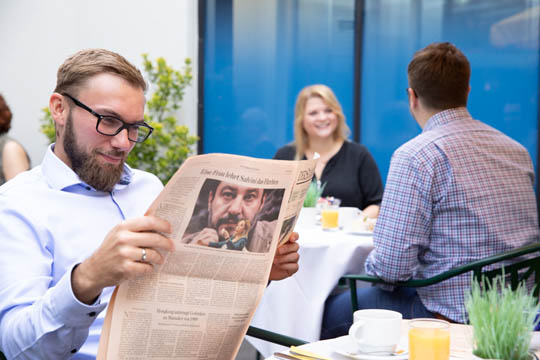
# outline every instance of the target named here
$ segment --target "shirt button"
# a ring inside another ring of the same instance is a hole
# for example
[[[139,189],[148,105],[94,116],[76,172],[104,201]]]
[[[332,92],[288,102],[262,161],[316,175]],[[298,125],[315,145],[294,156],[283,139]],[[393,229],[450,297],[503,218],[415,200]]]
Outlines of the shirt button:
[[[71,352],[73,354],[77,352],[77,349],[72,349]]]
[[[91,312],[87,314],[89,317],[93,317],[96,316],[96,312]]]

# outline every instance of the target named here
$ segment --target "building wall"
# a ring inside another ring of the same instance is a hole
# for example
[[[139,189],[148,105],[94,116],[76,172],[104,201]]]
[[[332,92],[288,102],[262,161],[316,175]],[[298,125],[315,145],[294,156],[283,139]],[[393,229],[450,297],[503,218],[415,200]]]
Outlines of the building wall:
[[[57,0],[38,1],[34,0],[1,0],[0,8],[0,90],[11,108],[13,117],[10,135],[20,141],[27,150],[34,166],[40,163],[47,146],[47,139],[39,132],[39,120],[42,116],[41,109],[47,105],[56,82],[56,71],[66,57],[81,49],[88,48],[104,48],[118,52],[138,67],[142,67],[142,53],[149,53],[151,60],[162,56],[174,67],[181,68],[186,57],[191,57],[194,70],[194,84],[188,89],[179,115],[182,122],[189,126],[192,133],[197,134],[197,49],[198,43],[197,0],[155,0],[151,1],[135,0],[87,0],[83,1]]]

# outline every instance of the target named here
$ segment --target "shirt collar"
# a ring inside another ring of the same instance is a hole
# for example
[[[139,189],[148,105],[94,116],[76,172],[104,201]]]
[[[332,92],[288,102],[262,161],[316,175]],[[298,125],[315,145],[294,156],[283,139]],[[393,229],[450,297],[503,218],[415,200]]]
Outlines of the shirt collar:
[[[455,108],[444,110],[432,116],[426,123],[422,131],[425,132],[454,121],[466,119],[471,117],[466,107],[458,107],[460,108]]]
[[[42,171],[50,187],[57,190],[64,190],[69,187],[76,185],[79,185],[85,187],[90,187],[93,191],[97,191],[81,180],[76,173],[55,154],[53,150],[55,144],[51,144],[47,150],[42,163]],[[117,185],[115,185],[115,189],[120,186],[128,185],[132,179],[133,173],[130,167],[125,163],[121,179]]]

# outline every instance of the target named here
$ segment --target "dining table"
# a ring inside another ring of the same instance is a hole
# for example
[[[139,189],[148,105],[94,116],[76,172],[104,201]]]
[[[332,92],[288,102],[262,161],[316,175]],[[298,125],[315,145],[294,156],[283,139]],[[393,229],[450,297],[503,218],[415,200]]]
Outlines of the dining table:
[[[368,231],[349,231],[343,226],[333,231],[323,230],[319,224],[303,220],[302,212],[295,228],[299,235],[299,271],[289,278],[279,281],[272,281],[265,290],[264,294],[251,321],[250,325],[310,342],[319,341],[325,301],[330,294],[337,291],[348,291],[337,286],[341,276],[345,274],[359,274],[364,272],[364,264],[366,259],[373,247],[372,233]],[[250,337],[245,338],[265,357],[286,348],[282,346]]]
[[[339,360],[393,360],[408,359],[408,340],[409,320],[403,319],[402,323],[401,340],[397,347],[398,351],[390,356],[364,354],[358,351],[358,347],[347,335],[331,339],[313,342],[300,346],[299,348],[326,359]],[[472,353],[473,349],[473,330],[471,325],[455,324],[450,324],[450,360],[459,360],[463,359],[474,360]],[[530,343],[529,350],[539,357],[540,355],[540,332],[534,331]],[[290,355],[290,349],[284,349],[275,354],[273,353],[266,357],[267,360],[282,360],[283,358],[279,354]]]

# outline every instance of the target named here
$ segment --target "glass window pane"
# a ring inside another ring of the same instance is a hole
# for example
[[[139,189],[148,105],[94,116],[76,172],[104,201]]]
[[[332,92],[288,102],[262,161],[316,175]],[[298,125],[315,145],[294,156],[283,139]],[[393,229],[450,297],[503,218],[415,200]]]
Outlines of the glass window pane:
[[[396,148],[420,132],[420,128],[409,114],[406,93],[407,81],[406,68],[414,52],[434,41],[450,41],[464,52],[470,61],[472,70],[469,109],[472,116],[500,130],[525,146],[536,163],[538,135],[539,35],[539,0],[529,0],[366,0],[364,26],[361,113],[362,125],[361,140],[373,152],[384,179],[387,173],[391,155]]]
[[[294,105],[298,92],[305,86],[316,83],[324,83],[334,90],[344,109],[348,124],[352,124],[354,40],[354,0],[257,0],[209,0],[206,4],[205,62],[204,69],[204,152],[223,152],[269,158],[273,156],[277,148],[293,140]]]

